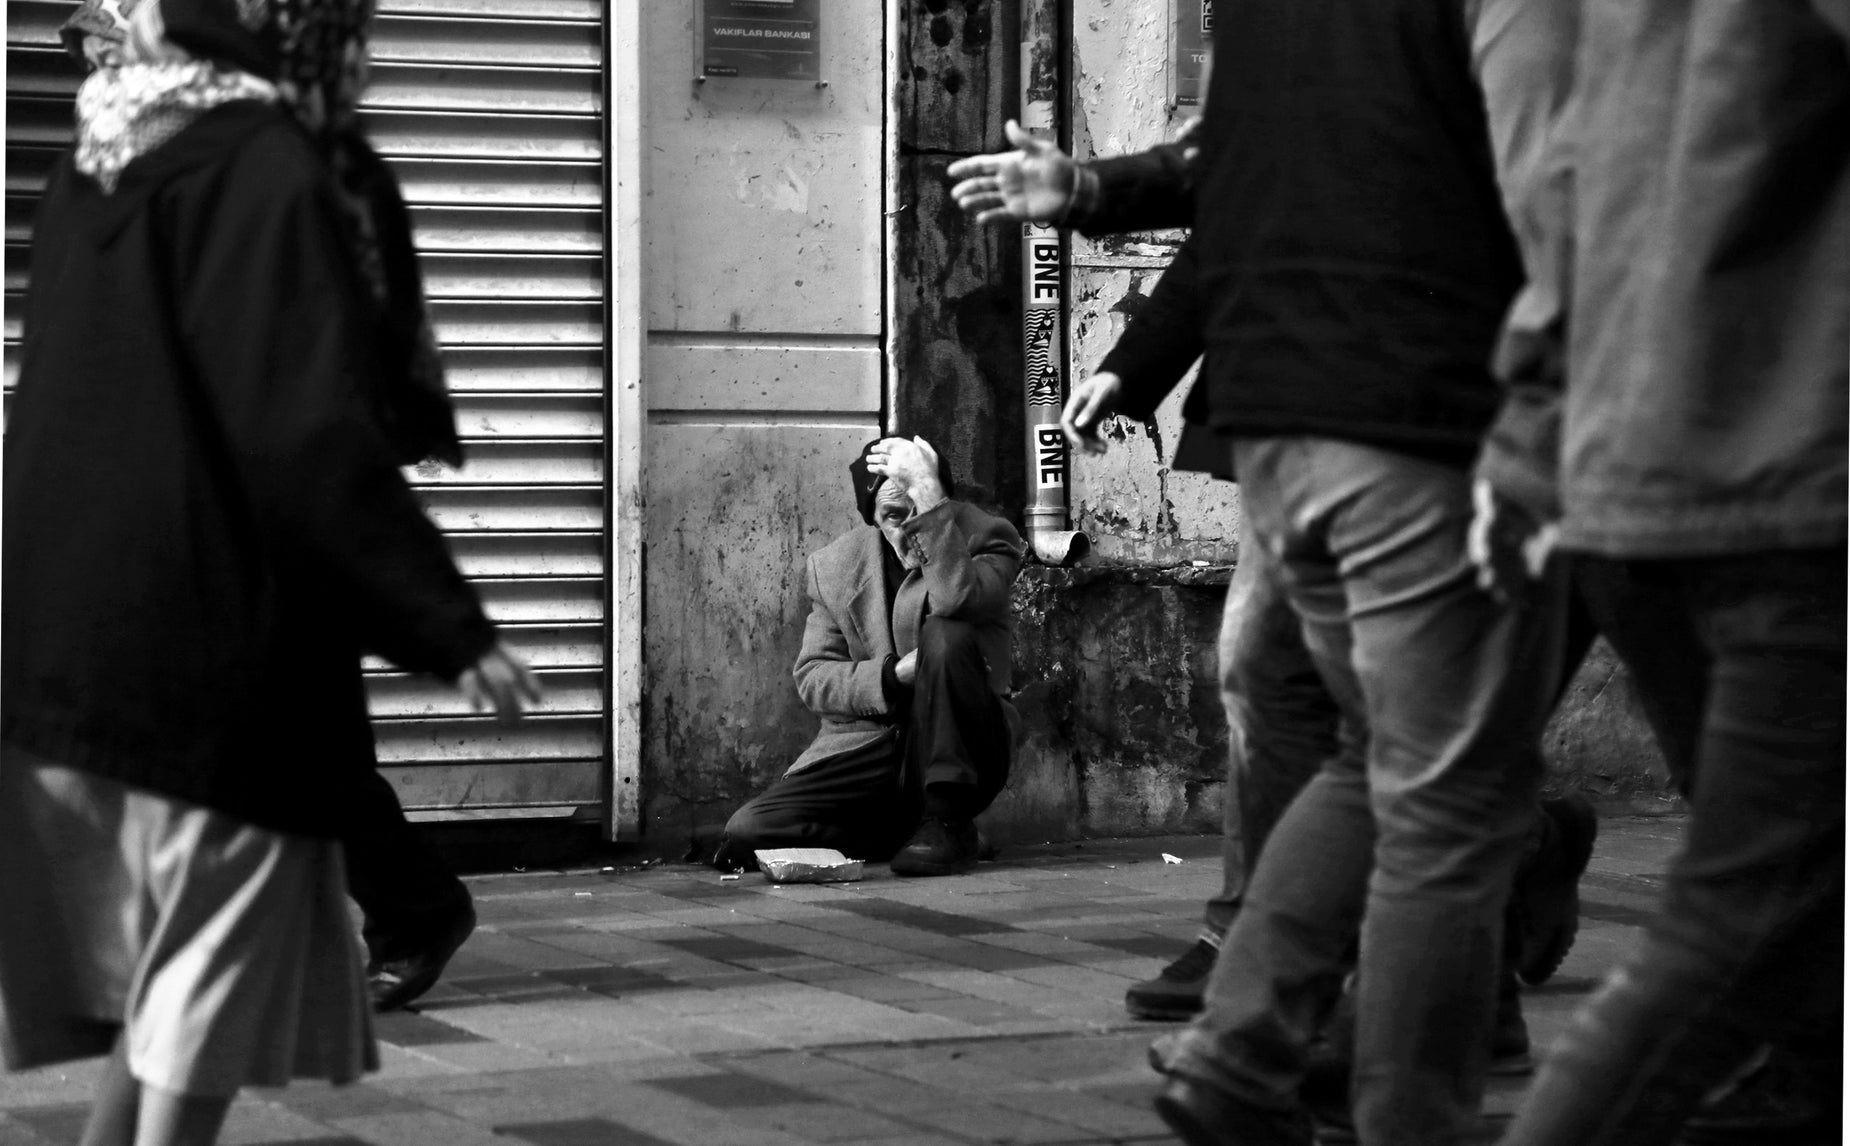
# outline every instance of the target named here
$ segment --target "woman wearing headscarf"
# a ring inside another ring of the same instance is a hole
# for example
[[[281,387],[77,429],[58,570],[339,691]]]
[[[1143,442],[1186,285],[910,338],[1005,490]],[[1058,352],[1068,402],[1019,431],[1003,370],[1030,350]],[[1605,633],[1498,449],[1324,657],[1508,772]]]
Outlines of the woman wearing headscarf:
[[[382,320],[380,383],[386,388],[372,405],[401,465],[432,459],[459,466],[461,450],[423,293],[423,285],[407,207],[395,176],[366,140],[351,116],[342,116],[342,130],[315,133],[337,163],[347,207],[357,203],[366,212],[356,220],[356,235],[371,235],[377,242],[355,256],[380,272],[367,283]],[[407,819],[394,786],[376,772],[357,796],[342,838],[348,894],[362,909],[369,987],[376,1011],[406,1006],[434,985],[452,956],[473,931],[476,915],[469,890]],[[118,0],[83,0],[59,29],[68,55],[86,70],[121,67],[131,30]]]
[[[513,717],[532,696],[531,677],[505,650],[397,468],[403,460],[455,452],[421,300],[393,293],[407,247],[370,199],[379,163],[352,128],[371,6],[345,0],[121,0],[130,31],[121,67],[100,69],[80,90],[78,145],[53,171],[36,226],[18,395],[7,426],[0,670],[0,1047],[10,1068],[110,1054],[84,1143],[211,1143],[237,1089],[307,1077],[349,1081],[376,1063],[358,952],[343,909],[340,837],[357,792],[376,764],[358,664],[363,649],[460,683],[474,702]]]

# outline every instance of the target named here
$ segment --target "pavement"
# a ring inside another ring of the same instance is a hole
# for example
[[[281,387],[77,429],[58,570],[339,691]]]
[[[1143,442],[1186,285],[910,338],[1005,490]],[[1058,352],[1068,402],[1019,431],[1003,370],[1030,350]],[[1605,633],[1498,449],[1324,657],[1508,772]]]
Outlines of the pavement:
[[[473,877],[481,925],[416,1010],[379,1018],[383,1069],[357,1085],[248,1090],[236,1101],[221,1140],[232,1146],[515,1146],[794,1146],[813,1142],[895,1146],[1009,1143],[1061,1146],[1174,1142],[1149,1107],[1159,1081],[1144,1062],[1147,1043],[1175,1025],[1130,1020],[1121,1006],[1126,987],[1153,974],[1193,940],[1203,902],[1219,882],[1215,837],[1159,837],[1013,847],[969,876],[904,881],[873,865],[860,883],[774,886],[755,873],[732,879],[690,864]],[[1629,944],[1653,907],[1680,819],[1606,820],[1582,892],[1581,937],[1556,978],[1524,996],[1532,1037],[1543,1048]],[[0,1076],[0,1146],[77,1143],[98,1065],[82,1063]],[[1487,1116],[1508,1117],[1523,1080],[1493,1079]]]

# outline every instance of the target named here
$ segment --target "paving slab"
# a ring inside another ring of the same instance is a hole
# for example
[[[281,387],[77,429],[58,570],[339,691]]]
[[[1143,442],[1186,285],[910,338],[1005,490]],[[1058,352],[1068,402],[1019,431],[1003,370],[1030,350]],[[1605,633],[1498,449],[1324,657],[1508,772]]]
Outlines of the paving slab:
[[[379,1018],[383,1070],[352,1087],[311,1084],[245,1092],[226,1125],[226,1146],[487,1146],[801,1146],[805,1143],[930,1146],[1021,1142],[1060,1146],[1173,1142],[1149,1106],[1158,1081],[1144,1062],[1148,1040],[1175,1026],[1132,1020],[1122,1009],[1123,990],[1187,948],[1219,879],[1218,841],[1209,836],[1054,843],[1012,849],[967,877],[905,881],[875,865],[854,885],[780,886],[681,864],[622,871],[533,872],[471,879],[482,922],[441,983],[415,1010]],[[1525,994],[1525,1010],[1537,1049],[1545,1047],[1638,936],[1654,907],[1682,822],[1670,817],[1606,821],[1582,893],[1581,938],[1554,980]],[[0,1146],[69,1146],[78,1140],[97,1064],[75,1063],[0,1076]],[[1525,1081],[1493,1079],[1486,1113],[1507,1118]]]

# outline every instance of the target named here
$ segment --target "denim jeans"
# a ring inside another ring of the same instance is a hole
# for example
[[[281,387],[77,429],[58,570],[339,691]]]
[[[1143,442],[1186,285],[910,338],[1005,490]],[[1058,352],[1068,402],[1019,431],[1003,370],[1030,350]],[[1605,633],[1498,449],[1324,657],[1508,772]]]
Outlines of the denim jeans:
[[[1221,890],[1206,903],[1204,923],[1216,939],[1226,934],[1239,908],[1260,849],[1287,807],[1336,749],[1339,713],[1306,648],[1300,624],[1262,545],[1243,544],[1226,597],[1219,641],[1219,672],[1222,698],[1229,727],[1228,780],[1224,798]]]
[[[1235,448],[1251,544],[1263,546],[1297,615],[1313,662],[1343,715],[1340,747],[1287,810],[1267,843],[1209,981],[1204,1014],[1181,1038],[1173,1070],[1253,1104],[1287,1108],[1295,1104],[1309,1046],[1337,998],[1351,945],[1360,930],[1353,1094],[1357,1129],[1367,1146],[1452,1146],[1473,1129],[1483,1082],[1502,935],[1501,918],[1514,866],[1531,823],[1542,770],[1539,737],[1559,672],[1562,586],[1550,581],[1519,607],[1501,607],[1477,587],[1464,542],[1471,511],[1467,476],[1453,467],[1354,442],[1300,437],[1240,441]]]
[[[1229,758],[1223,817],[1222,888],[1205,903],[1204,930],[1217,944],[1237,914],[1259,852],[1285,810],[1336,749],[1340,713],[1306,649],[1302,626],[1262,545],[1243,545],[1228,589],[1219,637],[1219,674],[1222,700],[1229,726]],[[1569,596],[1563,659],[1554,697],[1557,702],[1597,635],[1593,619],[1577,593]],[[1545,816],[1536,816],[1524,854],[1533,853],[1546,835]]]
[[[1807,1028],[1819,1016],[1832,1023],[1842,1016],[1844,896],[1846,553],[1841,549],[1638,562],[1580,557],[1575,577],[1621,658],[1627,662],[1653,721],[1673,721],[1658,732],[1692,808],[1680,850],[1669,865],[1665,903],[1640,943],[1577,1015],[1532,1087],[1504,1141],[1509,1146],[1647,1146],[1671,1142],[1705,1090],[1721,1081],[1759,1043],[1842,1038]]]

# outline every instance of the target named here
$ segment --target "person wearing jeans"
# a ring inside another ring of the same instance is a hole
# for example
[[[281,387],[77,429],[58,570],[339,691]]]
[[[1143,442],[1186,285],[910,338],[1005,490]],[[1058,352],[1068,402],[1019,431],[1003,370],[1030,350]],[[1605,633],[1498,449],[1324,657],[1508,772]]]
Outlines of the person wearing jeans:
[[[1257,546],[1245,545],[1229,589],[1219,643],[1221,688],[1230,734],[1220,890],[1207,902],[1200,937],[1156,976],[1130,987],[1125,1006],[1136,1017],[1163,1020],[1187,1019],[1198,1012],[1217,947],[1237,911],[1260,846],[1289,802],[1334,749],[1337,711],[1306,652],[1298,624]],[[1202,121],[1190,120],[1176,141],[1131,155],[1079,162],[1010,122],[1005,129],[1013,151],[968,157],[950,166],[953,199],[980,223],[1048,222],[1093,236],[1193,222]],[[1574,796],[1541,802],[1510,908],[1508,970],[1500,995],[1496,1053],[1502,1070],[1527,1068],[1527,1042],[1517,992],[1517,978],[1535,985],[1553,974],[1573,942],[1577,921],[1576,883],[1587,862],[1597,825],[1590,803]],[[1484,83],[1491,142],[1506,196],[1521,193],[1531,180],[1549,116],[1567,84],[1553,45],[1535,34],[1533,8],[1494,2],[1463,4],[1475,69]],[[1110,388],[1163,393],[1180,381],[1205,348],[1200,300],[1192,289],[1159,282],[1093,378],[1074,397]],[[1195,418],[1203,404],[1193,395],[1173,466],[1232,479],[1226,442]],[[1562,688],[1595,634],[1575,601]],[[1190,272],[1196,255],[1191,245],[1177,261]]]
[[[1210,979],[1203,1017],[1183,1036],[1169,1064],[1173,1073],[1232,1103],[1179,1102],[1166,1113],[1188,1141],[1211,1141],[1230,1104],[1270,1113],[1249,1119],[1280,1143],[1308,1133],[1295,1108],[1305,1052],[1334,1004],[1358,927],[1362,952],[1356,989],[1354,1117],[1367,1142],[1453,1142],[1476,1107],[1467,1078],[1484,1070],[1504,900],[1529,825],[1542,769],[1538,739],[1559,656],[1559,586],[1514,609],[1500,606],[1478,588],[1463,545],[1470,497],[1455,468],[1358,443],[1294,436],[1240,441],[1235,447],[1251,536],[1274,558],[1316,664],[1344,713],[1344,744],[1287,811],[1268,842]]]
[[[1222,883],[1204,905],[1203,927],[1195,943],[1156,977],[1127,990],[1126,1008],[1140,1019],[1187,1020],[1199,1012],[1214,958],[1243,901],[1262,846],[1294,798],[1338,748],[1339,708],[1318,673],[1275,566],[1261,545],[1243,545],[1229,586],[1219,636],[1219,676],[1229,731],[1228,788],[1223,802]],[[1596,822],[1590,802],[1578,794],[1542,800],[1531,819],[1506,919],[1505,968],[1491,1047],[1495,1067],[1501,1074],[1529,1069],[1528,1038],[1520,1007],[1518,981],[1538,985],[1550,978],[1571,946],[1577,929],[1577,881],[1590,857]],[[1570,599],[1562,667],[1555,691],[1563,690],[1597,635],[1583,603]]]
[[[1562,555],[1656,715],[1691,810],[1658,916],[1569,1027],[1507,1130],[1506,1146],[1653,1146],[1675,1140],[1705,1094],[1740,1071],[1763,1045],[1840,1062],[1842,1037],[1847,483],[1850,473],[1850,4],[1840,0],[1582,0],[1572,109],[1557,122],[1555,159],[1534,219],[1554,254],[1513,310],[1498,358],[1511,389],[1477,467],[1486,519],[1477,553],[1487,582],[1514,594],[1550,551]],[[1841,1108],[1826,1100],[1804,1140],[1839,1140]]]
[[[1571,562],[1577,578],[1645,696],[1701,698],[1700,709],[1682,706],[1674,733],[1695,751],[1670,757],[1673,778],[1688,795],[1693,809],[1683,846],[1670,866],[1665,908],[1603,988],[1576,1017],[1528,1096],[1507,1144],[1672,1143],[1701,1099],[1769,1039],[1814,1060],[1841,1061],[1844,899],[1843,853],[1846,554],[1840,550],[1683,561],[1623,561],[1581,556]],[[1836,1134],[1836,1109],[1816,1129]]]
[[[1505,902],[1540,782],[1539,730],[1557,679],[1562,602],[1559,586],[1507,607],[1478,588],[1464,547],[1471,510],[1468,468],[1498,399],[1487,365],[1498,327],[1523,273],[1497,181],[1501,143],[1485,111],[1499,71],[1472,54],[1483,5],[1266,2],[1235,7],[1218,27],[1194,189],[1193,231],[1151,299],[1192,298],[1207,356],[1185,410],[1242,485],[1249,537],[1275,565],[1320,676],[1344,714],[1344,744],[1275,827],[1221,950],[1201,1018],[1182,1036],[1157,1110],[1188,1143],[1302,1144],[1311,1131],[1298,1095],[1314,1040],[1337,1000],[1351,945],[1360,929],[1353,1091],[1357,1129],[1370,1146],[1450,1146],[1472,1130],[1485,1067]],[[1068,403],[1070,432],[1094,442],[1104,413],[1148,418],[1166,391],[1102,371]],[[1528,79],[1543,104],[1552,90],[1543,77]]]

